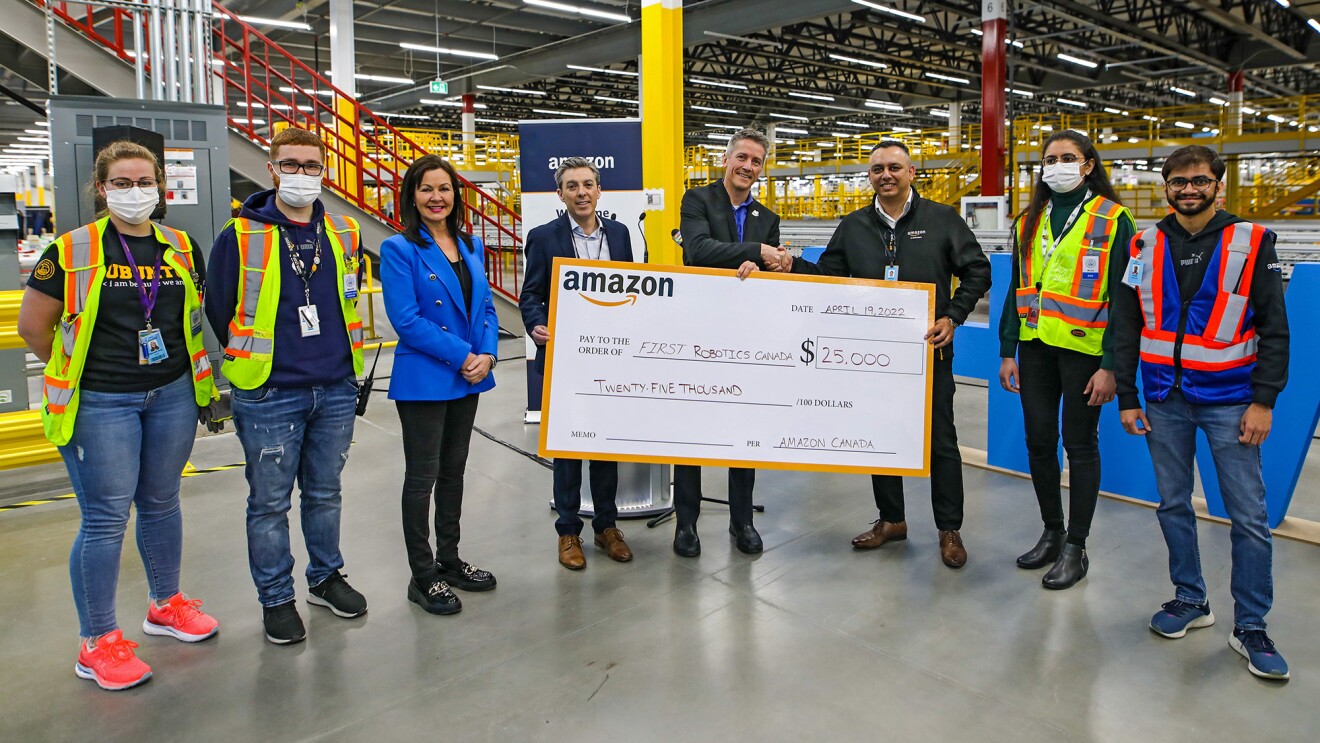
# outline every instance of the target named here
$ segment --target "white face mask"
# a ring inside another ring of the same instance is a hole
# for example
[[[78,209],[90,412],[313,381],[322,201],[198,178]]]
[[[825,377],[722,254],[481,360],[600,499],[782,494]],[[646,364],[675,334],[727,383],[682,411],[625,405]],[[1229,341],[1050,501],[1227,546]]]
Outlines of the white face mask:
[[[134,225],[141,224],[147,221],[159,203],[159,192],[156,188],[148,189],[134,186],[127,189],[105,191],[105,198],[109,211],[115,216],[127,223]]]
[[[314,203],[321,193],[322,181],[321,176],[311,176],[301,173],[281,174],[278,189],[278,197],[291,207],[300,208],[306,207]]]
[[[1044,165],[1043,170],[1043,180],[1055,193],[1065,193],[1073,191],[1081,185],[1084,179],[1080,171],[1082,162],[1059,162],[1052,165]]]

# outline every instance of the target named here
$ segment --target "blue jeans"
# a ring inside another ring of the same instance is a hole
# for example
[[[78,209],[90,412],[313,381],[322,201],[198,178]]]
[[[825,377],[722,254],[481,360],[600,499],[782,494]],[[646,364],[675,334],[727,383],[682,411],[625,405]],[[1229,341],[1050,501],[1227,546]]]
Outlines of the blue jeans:
[[[1169,551],[1170,574],[1179,600],[1198,605],[1208,602],[1202,574],[1197,535],[1197,521],[1191,502],[1197,429],[1204,431],[1209,441],[1224,503],[1231,521],[1230,537],[1232,549],[1231,592],[1235,602],[1235,625],[1243,630],[1266,629],[1265,617],[1272,605],[1272,539],[1267,522],[1260,448],[1239,443],[1239,424],[1248,405],[1192,405],[1175,389],[1164,402],[1147,402],[1147,414],[1152,428],[1146,437],[1154,465],[1160,500],[1157,514]]]
[[[115,600],[122,545],[131,505],[137,508],[136,536],[152,599],[163,600],[178,593],[182,544],[182,519],[179,499],[181,474],[192,450],[197,424],[197,409],[190,375],[184,374],[178,380],[147,392],[111,393],[82,390],[71,442],[59,449],[69,474],[81,512],[81,523],[70,554],[69,570],[82,637],[97,637],[117,628]]]
[[[250,569],[262,606],[272,607],[295,599],[287,513],[295,480],[299,486],[301,523],[309,559],[306,575],[309,585],[316,586],[344,565],[339,546],[341,506],[341,474],[348,457],[354,426],[356,398],[356,380],[348,378],[330,384],[301,388],[260,387],[252,390],[231,389],[236,430],[244,449],[249,490],[246,520]]]

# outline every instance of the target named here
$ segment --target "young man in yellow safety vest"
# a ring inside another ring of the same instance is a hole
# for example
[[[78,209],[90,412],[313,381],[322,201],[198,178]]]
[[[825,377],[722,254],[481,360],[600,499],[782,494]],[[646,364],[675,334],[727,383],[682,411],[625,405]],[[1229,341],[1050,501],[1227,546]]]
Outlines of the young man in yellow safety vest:
[[[1132,239],[1123,282],[1111,295],[1111,329],[1115,334],[1115,372],[1123,427],[1128,433],[1145,436],[1151,452],[1160,503],[1157,513],[1170,556],[1170,573],[1176,596],[1151,618],[1150,630],[1166,638],[1181,638],[1190,630],[1214,624],[1200,562],[1196,518],[1191,501],[1197,430],[1205,433],[1211,447],[1223,501],[1231,521],[1232,563],[1231,591],[1235,604],[1234,628],[1228,644],[1247,659],[1250,673],[1268,679],[1288,679],[1288,666],[1266,633],[1265,617],[1272,605],[1272,544],[1267,518],[1260,446],[1270,432],[1274,403],[1288,380],[1289,334],[1274,233],[1214,207],[1224,187],[1225,162],[1214,151],[1202,146],[1188,146],[1172,152],[1163,168],[1166,196],[1175,212]],[[1146,408],[1143,412],[1135,379],[1139,365]]]
[[[245,451],[248,484],[247,527],[250,568],[262,606],[266,638],[277,645],[303,641],[306,631],[296,608],[287,514],[295,481],[299,483],[301,522],[308,553],[308,602],[328,608],[339,617],[357,617],[367,612],[366,598],[349,586],[340,570],[345,563],[340,551],[341,477],[353,435],[358,377],[362,371],[362,325],[356,310],[360,267],[360,231],[354,219],[326,214],[319,198],[325,155],[325,145],[311,132],[290,127],[272,138],[268,168],[275,187],[250,196],[239,215],[220,235],[212,249],[206,310],[210,324],[226,347],[221,372],[230,383],[236,429]]]

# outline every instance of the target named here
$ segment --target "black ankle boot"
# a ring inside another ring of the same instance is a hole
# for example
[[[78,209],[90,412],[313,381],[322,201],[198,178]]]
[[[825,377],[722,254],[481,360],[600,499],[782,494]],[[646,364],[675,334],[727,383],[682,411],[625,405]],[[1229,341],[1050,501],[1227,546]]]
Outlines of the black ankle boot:
[[[1069,543],[1064,545],[1060,554],[1054,565],[1042,579],[1043,586],[1048,589],[1061,590],[1069,588],[1073,586],[1086,576],[1089,568],[1089,559],[1086,554],[1084,547]]]
[[[1066,532],[1062,530],[1057,531],[1046,528],[1037,544],[1031,550],[1017,558],[1018,567],[1031,570],[1038,569],[1056,561],[1058,557],[1066,539]]]

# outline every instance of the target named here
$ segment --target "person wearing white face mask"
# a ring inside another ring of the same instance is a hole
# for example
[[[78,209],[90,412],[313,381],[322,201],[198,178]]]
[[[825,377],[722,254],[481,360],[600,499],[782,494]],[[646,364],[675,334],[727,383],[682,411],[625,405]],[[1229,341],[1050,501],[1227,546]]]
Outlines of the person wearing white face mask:
[[[217,239],[210,255],[212,274],[206,305],[207,318],[225,348],[223,375],[230,383],[237,434],[244,448],[248,483],[247,526],[250,568],[262,607],[266,639],[279,645],[303,641],[306,631],[296,608],[288,519],[294,481],[300,482],[302,528],[308,552],[308,601],[349,619],[367,611],[366,599],[349,585],[340,571],[345,562],[340,550],[341,475],[353,435],[358,377],[363,371],[362,324],[356,310],[361,268],[361,238],[356,220],[326,213],[319,198],[326,148],[316,134],[290,127],[272,137],[268,169],[275,187],[252,195]]]
[[[1085,577],[1090,565],[1085,546],[1098,498],[1100,478],[1098,427],[1101,407],[1115,397],[1112,335],[1107,331],[1110,287],[1121,281],[1126,263],[1114,250],[1122,251],[1136,232],[1133,218],[1116,196],[1095,147],[1085,135],[1064,129],[1044,141],[1042,173],[1028,211],[1014,223],[1013,280],[1001,320],[1001,387],[1021,396],[1030,470],[1045,530],[1035,547],[1016,559],[1019,567],[1033,570],[1053,564],[1041,581],[1045,589],[1067,589]],[[1058,456],[1061,405],[1063,445],[1068,456],[1070,473],[1070,517],[1065,532]]]
[[[151,595],[142,631],[195,643],[215,635],[219,624],[179,590],[182,548],[181,473],[192,450],[199,414],[218,399],[202,337],[201,289],[205,272],[200,251],[185,233],[148,220],[163,197],[163,175],[152,151],[125,140],[109,145],[96,156],[93,195],[100,213],[95,221],[57,238],[34,268],[19,312],[18,331],[35,355],[46,363],[42,416],[47,437],[60,449],[83,517],[70,554],[70,574],[82,639],[74,672],[108,690],[122,690],[147,681],[152,673],[117,624],[115,599],[122,544],[131,505],[137,508],[137,539]]]

